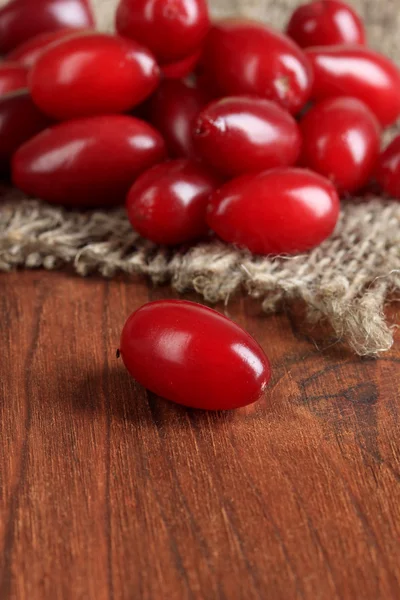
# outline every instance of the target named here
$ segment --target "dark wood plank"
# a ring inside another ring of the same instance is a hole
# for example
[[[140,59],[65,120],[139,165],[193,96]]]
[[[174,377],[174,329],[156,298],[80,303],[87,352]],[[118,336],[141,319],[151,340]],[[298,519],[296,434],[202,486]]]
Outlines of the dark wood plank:
[[[301,325],[301,316],[261,316],[256,303],[240,298],[228,306],[227,313],[256,336],[270,355],[274,369],[273,381],[264,399],[254,406],[231,414],[208,414],[176,407],[145,392],[131,380],[115,356],[121,328],[129,313],[150,299],[172,296],[168,288],[149,290],[143,282],[83,280],[63,274],[35,272],[0,276],[0,442],[0,599],[102,600],[123,599],[159,600],[348,599],[400,599],[400,344],[378,361],[356,358],[338,344],[323,341],[323,331]],[[392,316],[400,309],[395,303]]]

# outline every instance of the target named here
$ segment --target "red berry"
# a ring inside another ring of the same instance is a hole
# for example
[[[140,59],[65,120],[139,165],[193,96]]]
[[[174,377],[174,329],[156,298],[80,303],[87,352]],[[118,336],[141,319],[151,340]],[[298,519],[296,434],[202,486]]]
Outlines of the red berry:
[[[163,135],[171,157],[196,157],[196,152],[193,143],[192,133],[194,121],[200,111],[210,99],[206,91],[200,88],[181,81],[170,80],[162,82],[150,101],[149,114],[150,121]]]
[[[352,44],[364,44],[366,40],[365,30],[361,19],[354,10],[347,4],[338,0],[315,0],[309,3],[299,6],[294,12],[289,22],[287,29],[287,34],[301,47],[305,48],[313,46],[319,46],[343,44],[347,43]]]
[[[4,62],[0,64],[0,96],[10,92],[22,89],[27,87],[28,71],[25,67],[13,62]]]
[[[387,194],[395,198],[400,199],[400,135],[393,140],[381,155],[379,161],[376,175],[379,183]]]
[[[135,118],[123,115],[115,115],[80,119],[59,124],[43,132],[22,146],[15,154],[12,163],[14,184],[24,192],[52,203],[59,203],[68,206],[112,206],[123,202],[130,187],[137,176],[158,162],[162,161],[165,155],[164,143],[160,135],[148,124]]]
[[[146,45],[155,55],[161,64],[168,64],[184,58],[196,51],[202,43],[210,26],[206,0],[121,0],[116,14],[116,26],[119,34],[133,39]]]
[[[223,240],[244,247],[257,254],[293,253],[306,251],[318,245],[333,232],[339,215],[339,199],[334,186],[326,179],[308,170],[289,168],[283,168],[263,172],[257,175],[245,175],[226,184],[215,193],[211,199],[208,211],[208,224]]]
[[[40,34],[30,39],[13,50],[7,57],[8,60],[18,62],[19,64],[29,68],[33,67],[42,53],[51,45],[68,37],[82,33],[84,34],[90,32],[90,30],[82,29],[75,29],[67,28],[59,30]]]
[[[226,98],[210,103],[198,116],[194,125],[194,143],[199,155],[211,166],[226,176],[237,176],[245,173],[258,171],[276,167],[293,165],[298,158],[301,146],[301,139],[299,129],[293,117],[276,104],[261,98],[240,96]]]
[[[299,47],[289,38],[263,24],[254,21],[233,19],[219,22],[211,29],[206,40],[203,61],[205,73],[219,89],[222,95],[254,95],[266,98],[276,102],[292,113],[297,113],[306,103],[310,95],[312,83],[312,72],[307,59]]]
[[[31,138],[50,125],[50,121],[37,108],[34,104],[27,90],[21,90],[19,91],[10,93],[0,98],[0,171],[3,173],[8,170],[9,164],[12,156],[19,147]]]
[[[315,100],[335,96],[353,96],[364,102],[374,113],[382,125],[386,126],[395,122],[400,115],[400,71],[390,59],[368,48],[357,46],[344,45],[340,46],[331,46],[307,49],[306,53],[313,67],[314,73],[314,83],[312,95]]]
[[[86,0],[12,0],[0,9],[0,53],[7,53],[34,37],[42,33],[55,31],[66,28],[89,28],[94,26],[94,19]]]
[[[375,116],[363,102],[351,97],[328,98],[311,108],[301,122],[301,129],[303,136],[302,158],[301,164],[332,180],[340,192],[356,192],[367,183],[375,167],[380,149],[380,140],[381,128]]]
[[[136,106],[153,92],[159,82],[159,68],[149,51],[133,41],[105,34],[93,33],[94,34],[72,36],[47,49],[39,58],[30,75],[30,87],[33,99],[41,110],[55,119],[64,120],[81,117],[124,112]]]
[[[212,192],[218,187],[219,181],[200,164],[184,159],[180,159],[155,166],[139,177],[129,192],[127,199],[127,210],[129,219],[134,229],[141,235],[158,244],[175,245],[193,241],[207,233],[206,214],[207,204]]]
[[[123,361],[130,374],[142,385],[154,393],[178,404],[204,410],[229,410],[252,404],[260,398],[270,379],[270,364],[263,350],[251,336],[236,324],[212,309],[191,302],[170,300],[149,303],[132,314],[127,321],[122,332],[120,350]]]
[[[202,54],[202,50],[200,49],[193,54],[177,62],[172,63],[164,65],[163,64],[162,71],[163,76],[167,79],[182,79],[186,77],[194,71],[200,59]]]

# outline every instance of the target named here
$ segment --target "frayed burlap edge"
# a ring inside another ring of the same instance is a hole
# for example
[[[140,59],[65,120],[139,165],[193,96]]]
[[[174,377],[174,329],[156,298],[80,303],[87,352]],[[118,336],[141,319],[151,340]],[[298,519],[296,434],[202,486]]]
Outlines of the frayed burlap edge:
[[[97,272],[108,278],[120,273],[146,275],[156,284],[169,282],[179,292],[195,290],[209,302],[227,301],[242,288],[251,296],[260,299],[265,312],[273,312],[283,300],[303,300],[307,307],[309,319],[315,321],[325,318],[331,325],[337,337],[347,342],[358,355],[372,355],[388,350],[393,343],[392,328],[385,322],[384,303],[389,294],[400,289],[400,203],[376,198],[361,202],[353,201],[344,204],[340,221],[334,235],[322,245],[304,256],[260,258],[216,240],[173,251],[158,247],[140,238],[131,228],[123,210],[80,212],[71,212],[36,201],[22,198],[18,192],[7,190],[3,195],[0,216],[0,271],[5,272],[17,267],[55,269],[70,264],[80,276]]]

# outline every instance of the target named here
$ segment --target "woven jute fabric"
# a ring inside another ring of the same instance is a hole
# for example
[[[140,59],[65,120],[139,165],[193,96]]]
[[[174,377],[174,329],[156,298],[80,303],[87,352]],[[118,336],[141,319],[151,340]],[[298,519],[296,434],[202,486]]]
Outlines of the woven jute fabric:
[[[5,187],[1,190],[0,219],[0,270],[5,272],[17,267],[54,269],[72,265],[79,276],[97,272],[108,278],[120,273],[146,275],[155,283],[169,283],[180,292],[196,290],[209,302],[226,301],[241,289],[260,300],[265,311],[275,311],[283,301],[303,300],[308,309],[308,317],[312,320],[328,319],[338,339],[345,340],[359,355],[372,355],[389,349],[392,343],[392,327],[384,321],[384,308],[386,300],[400,289],[400,202],[387,198],[349,199],[343,202],[341,217],[334,235],[319,247],[307,254],[291,257],[260,258],[218,241],[203,242],[191,247],[172,250],[158,247],[140,238],[131,228],[122,209],[107,211],[73,212],[45,204],[37,199],[26,199],[17,191]],[[353,4],[368,23],[370,44],[400,62],[400,19],[399,0],[354,0]],[[217,16],[238,14],[259,18],[277,27],[282,27],[298,0],[211,0],[212,11]],[[111,30],[116,0],[94,0],[100,29]]]

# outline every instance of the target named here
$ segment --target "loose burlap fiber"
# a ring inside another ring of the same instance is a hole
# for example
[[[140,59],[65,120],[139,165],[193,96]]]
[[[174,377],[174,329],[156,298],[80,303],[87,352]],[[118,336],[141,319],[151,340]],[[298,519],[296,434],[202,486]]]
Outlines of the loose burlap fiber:
[[[308,317],[313,320],[325,319],[330,322],[338,338],[344,340],[360,355],[374,354],[389,349],[392,343],[392,329],[385,321],[383,313],[385,302],[389,295],[400,289],[400,202],[384,198],[354,199],[344,202],[340,222],[334,235],[321,246],[308,254],[292,257],[261,258],[219,242],[202,243],[190,248],[167,250],[148,243],[131,230],[123,210],[84,212],[71,212],[44,204],[36,199],[25,199],[16,191],[5,188],[1,191],[0,218],[0,271],[7,271],[16,267],[56,269],[69,264],[81,275],[97,272],[107,277],[120,273],[148,275],[154,283],[170,282],[178,291],[196,290],[209,302],[226,301],[240,289],[259,299],[265,311],[274,311],[283,300],[303,300],[308,308]],[[354,0],[353,4],[365,19],[368,25],[370,44],[400,62],[400,0]],[[277,27],[282,27],[298,0],[210,0],[214,15],[240,14],[260,18]],[[111,29],[116,0],[92,0],[96,6],[99,25],[103,29]]]

